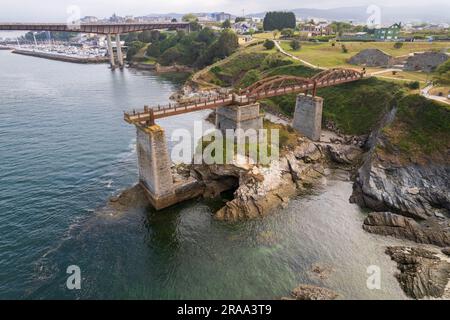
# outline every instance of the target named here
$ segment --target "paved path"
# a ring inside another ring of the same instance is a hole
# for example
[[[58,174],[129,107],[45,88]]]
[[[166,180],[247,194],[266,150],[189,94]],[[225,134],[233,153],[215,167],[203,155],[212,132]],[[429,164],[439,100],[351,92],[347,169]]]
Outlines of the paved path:
[[[431,84],[421,90],[420,94],[426,98],[440,102],[450,105],[450,103],[446,97],[437,96],[433,95],[430,95],[429,92],[433,87],[433,85]]]

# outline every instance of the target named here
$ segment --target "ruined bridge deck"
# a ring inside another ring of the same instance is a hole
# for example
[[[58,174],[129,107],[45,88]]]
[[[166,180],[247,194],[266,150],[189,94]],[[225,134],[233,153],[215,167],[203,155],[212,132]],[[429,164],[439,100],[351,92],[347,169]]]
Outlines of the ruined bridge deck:
[[[320,73],[311,79],[288,76],[277,76],[264,79],[247,88],[239,95],[235,94],[231,94],[217,98],[198,100],[194,102],[181,104],[176,103],[164,106],[150,107],[145,106],[143,111],[134,111],[124,113],[124,120],[131,124],[152,124],[157,119],[203,110],[233,105],[245,105],[250,104],[262,99],[289,94],[308,93],[310,90],[314,96],[316,93],[316,89],[355,81],[362,79],[364,74],[358,71],[350,69],[331,69]]]

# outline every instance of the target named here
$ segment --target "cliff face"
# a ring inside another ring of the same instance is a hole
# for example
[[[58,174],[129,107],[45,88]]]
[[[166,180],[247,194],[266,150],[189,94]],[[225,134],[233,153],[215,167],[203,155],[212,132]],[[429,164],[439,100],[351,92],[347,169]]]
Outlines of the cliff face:
[[[418,224],[404,223],[406,220],[380,213],[367,218],[364,225],[366,231],[377,233],[396,236],[424,243],[431,243],[442,246],[447,245],[450,238],[450,156],[450,143],[449,138],[450,112],[444,107],[417,97],[409,97],[400,103],[397,112],[388,115],[380,129],[372,134],[369,140],[369,150],[365,156],[364,163],[358,171],[353,193],[350,201],[378,212],[389,211],[394,212],[402,216],[415,219]]]
[[[411,163],[401,166],[390,162],[384,159],[374,151],[367,159],[358,172],[358,177],[354,186],[354,192],[352,200],[360,205],[370,208],[376,211],[386,211],[391,210],[416,219],[427,219],[431,217],[449,217],[450,211],[450,166],[438,163],[430,163],[426,165]]]

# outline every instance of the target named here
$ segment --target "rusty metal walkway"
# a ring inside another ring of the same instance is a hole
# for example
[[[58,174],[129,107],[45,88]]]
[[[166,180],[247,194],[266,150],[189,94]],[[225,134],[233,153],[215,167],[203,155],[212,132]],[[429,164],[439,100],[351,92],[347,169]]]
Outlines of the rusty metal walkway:
[[[206,99],[201,99],[187,103],[177,103],[164,106],[151,107],[145,106],[142,111],[134,111],[124,113],[124,120],[131,124],[142,124],[151,125],[157,119],[208,109],[214,109],[220,107],[234,105],[244,105],[253,103],[261,99],[289,94],[306,93],[311,92],[314,97],[316,94],[316,89],[351,82],[359,80],[364,77],[364,73],[351,69],[334,68],[323,71],[310,78],[306,78],[291,76],[275,76],[266,78],[259,81],[239,92],[221,96],[216,98]]]

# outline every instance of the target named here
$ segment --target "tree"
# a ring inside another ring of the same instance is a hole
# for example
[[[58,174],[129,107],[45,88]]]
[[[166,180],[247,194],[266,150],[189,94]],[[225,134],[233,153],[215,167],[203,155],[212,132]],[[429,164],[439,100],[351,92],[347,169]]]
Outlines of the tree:
[[[279,30],[278,29],[274,29],[272,33],[273,33],[273,38],[276,39],[277,38],[279,34]]]
[[[138,34],[138,40],[145,43],[149,43],[153,41],[154,40],[152,36],[152,31],[148,30],[145,30]]]
[[[225,20],[222,24],[222,28],[226,29],[231,28],[231,23],[229,19]]]
[[[185,22],[189,22],[198,21],[198,20],[197,16],[191,13],[187,14],[182,17],[182,21]]]
[[[416,90],[420,88],[420,82],[418,81],[414,81],[407,83],[407,87],[412,90]]]
[[[235,23],[242,22],[246,21],[246,18],[244,17],[236,17],[235,19]]]
[[[294,13],[292,12],[267,12],[264,19],[263,26],[264,30],[268,31],[272,31],[276,29],[281,30],[287,28],[295,29],[296,25],[296,18]]]
[[[239,46],[238,39],[237,35],[230,29],[224,29],[221,33],[218,39],[210,45],[207,49],[199,58],[195,64],[198,67],[202,67],[206,65],[210,64],[218,60],[226,57],[233,53]]]
[[[285,28],[281,31],[281,35],[285,38],[289,38],[293,37],[294,33],[294,30],[290,28]]]
[[[344,45],[341,46],[342,53],[348,53],[348,50],[346,46]]]
[[[433,80],[436,84],[449,85],[450,85],[450,60],[447,60],[447,61],[439,66],[436,70],[436,74],[433,79]]]
[[[146,52],[147,56],[158,58],[161,54],[161,50],[159,41],[156,41],[149,45]]]
[[[142,42],[138,41],[133,41],[128,47],[126,58],[127,61],[131,61],[133,58],[140,50],[141,49],[146,46],[146,44]]]
[[[403,43],[401,42],[397,42],[394,44],[394,48],[397,49],[399,49],[403,47]]]
[[[266,39],[263,45],[266,48],[264,49],[270,50],[274,48],[275,46],[275,45],[274,41],[270,40],[271,39]]]
[[[171,22],[174,23],[178,22],[177,21],[177,19],[176,18],[172,18]]]
[[[211,28],[206,27],[200,31],[197,38],[199,42],[200,41],[203,42],[209,45],[210,44],[215,40],[216,36],[214,32]]]
[[[293,50],[296,51],[300,50],[301,46],[300,41],[296,39],[295,39],[291,41],[290,45]]]
[[[218,57],[223,58],[229,55],[235,51],[239,46],[238,38],[236,34],[236,33],[229,29],[223,30],[217,42],[217,51],[216,53]]]
[[[161,64],[165,65],[169,65],[177,62],[183,55],[180,51],[178,47],[173,47],[168,49],[161,55],[160,60]]]

